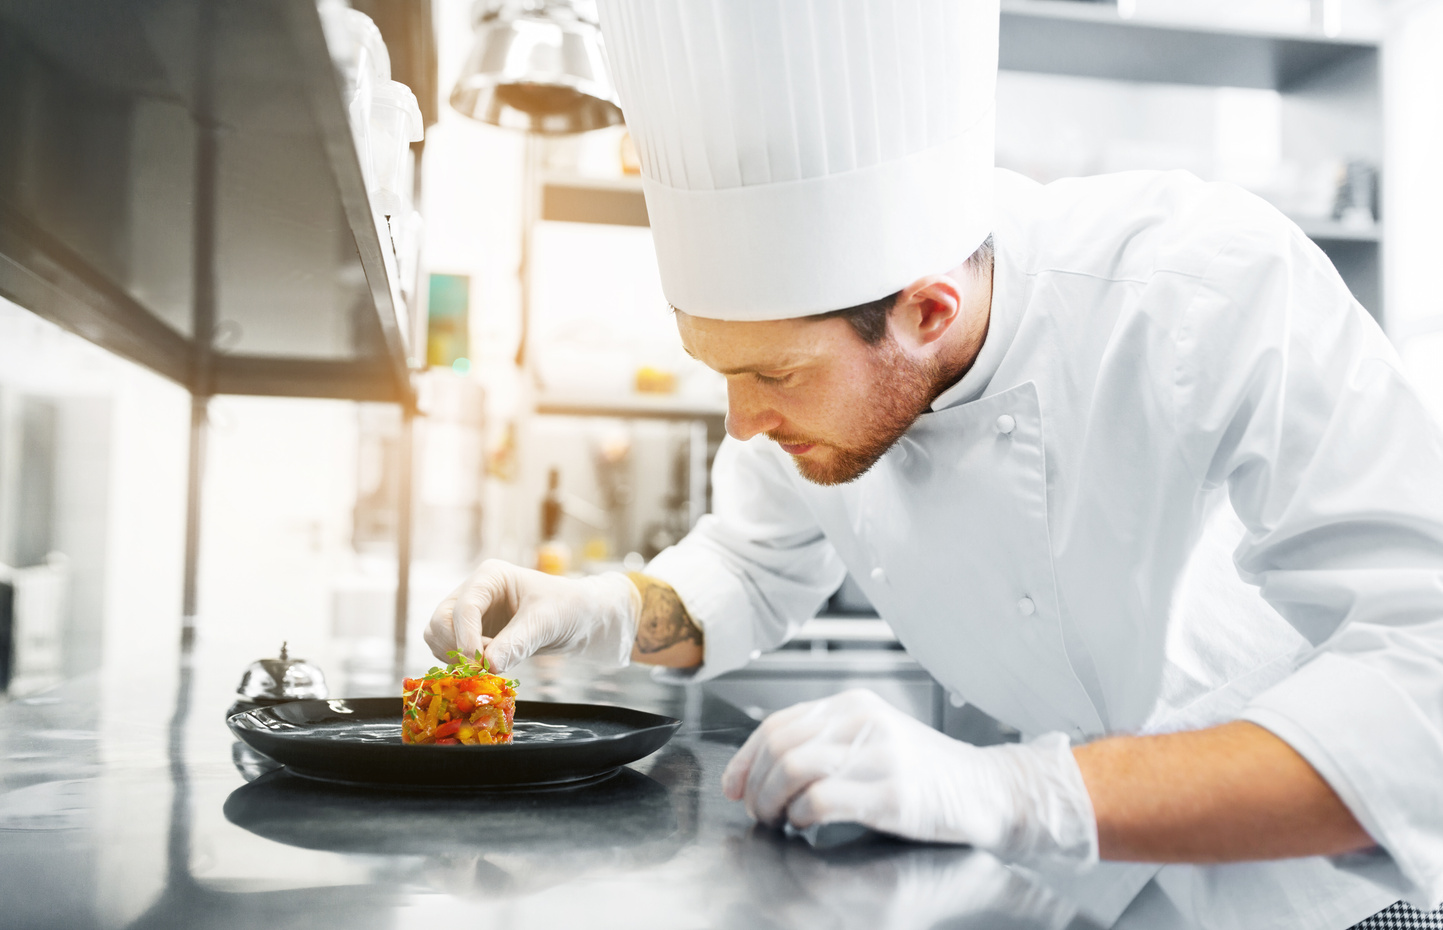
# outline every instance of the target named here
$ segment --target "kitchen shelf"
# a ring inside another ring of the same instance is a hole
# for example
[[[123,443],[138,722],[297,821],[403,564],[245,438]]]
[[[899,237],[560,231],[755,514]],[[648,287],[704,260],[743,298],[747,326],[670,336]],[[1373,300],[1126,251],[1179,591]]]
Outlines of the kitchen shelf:
[[[401,395],[409,397],[412,354],[409,344],[412,330],[406,316],[407,307],[400,292],[400,278],[387,220],[373,209],[350,126],[348,111],[336,70],[331,60],[315,3],[305,0],[281,0],[281,9],[285,12],[295,53],[294,63],[300,83],[311,106],[311,112],[359,258],[385,345],[385,353]]]
[[[885,647],[896,644],[898,640],[890,625],[884,620],[877,618],[820,615],[803,623],[796,633],[790,638],[788,642],[817,641],[848,643],[870,643]]]
[[[626,177],[613,179],[580,177],[553,177],[543,180],[541,187],[541,220],[631,226],[649,226],[649,221],[639,177]]]
[[[999,67],[1008,70],[1130,81],[1213,86],[1234,86],[1285,91],[1309,81],[1316,75],[1362,58],[1376,61],[1379,42],[1369,37],[1330,37],[1320,34],[1238,29],[1217,26],[1121,18],[1116,5],[1068,0],[1001,0]]]
[[[550,212],[543,210],[543,220],[619,225],[646,225],[634,220],[645,217],[645,205],[639,184],[576,177],[559,180],[548,180],[543,187],[543,203],[555,206]],[[1325,218],[1292,217],[1309,238],[1321,243],[1378,243],[1381,239],[1380,226],[1356,227]]]
[[[741,678],[782,676],[786,677],[874,675],[896,676],[903,679],[911,678],[934,689],[936,684],[917,660],[903,650],[891,648],[816,651],[783,649],[764,653],[739,672],[730,673],[717,681],[728,682]]]
[[[1282,158],[1304,166],[1359,160],[1377,165],[1382,163],[1381,44],[1379,36],[1357,33],[1329,37],[1313,26],[1292,31],[1232,27],[1211,23],[1121,17],[1117,4],[1074,0],[1001,0],[1000,68],[1010,71],[1138,84],[1266,89],[1279,92]],[[1385,320],[1382,224],[1359,228],[1324,219],[1298,219],[1298,224],[1328,255],[1355,296],[1381,322]],[[1014,111],[1007,116],[1015,120],[1025,118]]]
[[[408,601],[411,512],[410,476],[414,350],[387,220],[372,209],[339,75],[332,62],[315,0],[70,0],[0,5],[0,296],[186,388],[192,393],[182,592],[182,644],[192,644],[196,619],[208,401],[216,393],[396,402],[402,409],[397,545],[396,641],[398,669],[404,653]],[[365,0],[400,41],[396,75],[424,92],[435,88],[430,0]]]
[[[606,396],[543,392],[536,397],[535,411],[540,414],[554,415],[695,421],[699,420],[719,423],[725,419],[726,407],[724,402],[708,403],[699,399],[666,395],[625,394]]]
[[[1344,224],[1335,220],[1324,218],[1292,217],[1293,221],[1313,240],[1320,243],[1338,242],[1375,243],[1381,242],[1381,233],[1377,224],[1367,227],[1362,227]]]
[[[201,395],[220,393],[351,398],[412,404],[410,331],[386,221],[372,211],[339,83],[312,0],[78,0],[61,4],[13,4],[0,13],[0,295]]]

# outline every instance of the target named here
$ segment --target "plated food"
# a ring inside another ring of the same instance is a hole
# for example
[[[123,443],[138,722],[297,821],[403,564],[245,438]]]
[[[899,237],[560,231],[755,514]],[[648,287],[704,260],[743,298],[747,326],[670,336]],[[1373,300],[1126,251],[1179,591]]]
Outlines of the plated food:
[[[479,649],[473,659],[453,650],[447,655],[457,660],[444,668],[434,667],[423,677],[403,681],[403,712],[401,734],[403,743],[434,745],[485,745],[512,743],[518,681],[490,673]]]

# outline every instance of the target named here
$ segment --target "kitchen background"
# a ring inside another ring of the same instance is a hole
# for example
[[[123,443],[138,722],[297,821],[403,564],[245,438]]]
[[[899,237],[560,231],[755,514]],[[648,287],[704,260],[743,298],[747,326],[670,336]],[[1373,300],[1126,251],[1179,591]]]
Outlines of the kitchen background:
[[[543,135],[490,124],[452,106],[452,89],[475,74],[473,4],[467,0],[321,0],[321,30],[289,22],[301,51],[334,60],[351,133],[340,121],[330,60],[310,70],[310,98],[255,80],[253,96],[228,100],[225,88],[248,85],[218,52],[213,74],[219,130],[179,122],[164,100],[140,94],[119,141],[85,156],[122,175],[120,204],[82,199],[52,211],[44,193],[85,164],[49,166],[42,143],[0,142],[0,261],[0,359],[0,681],[11,696],[33,693],[79,667],[172,681],[183,641],[235,677],[204,685],[227,692],[250,660],[275,654],[282,641],[327,671],[333,694],[393,693],[398,672],[432,665],[419,636],[436,603],[485,556],[574,573],[641,565],[706,512],[706,466],[723,432],[724,384],[683,354],[659,286],[634,160],[623,125]],[[1432,277],[1443,248],[1443,0],[1005,0],[997,110],[997,163],[1040,180],[1136,168],[1179,168],[1249,187],[1289,214],[1321,245],[1398,346],[1416,383],[1443,415],[1443,305]],[[934,724],[958,715],[845,589],[787,651],[716,687],[752,714],[862,676]],[[159,321],[102,326],[21,286],[51,266],[13,243],[29,221],[91,261],[48,278],[61,292],[121,295]],[[46,15],[24,4],[0,8],[0,48],[30,48],[0,66],[8,77],[85,57],[47,41]],[[333,119],[318,130],[329,162],[274,144],[247,147],[237,112],[273,128],[330,102]],[[0,126],[43,125],[51,91],[4,109]],[[209,344],[194,369],[177,369],[158,348],[179,337]],[[219,147],[220,184],[209,207],[197,197],[207,143]],[[115,247],[86,245],[85,229],[125,227]],[[414,102],[377,71],[383,35],[393,77],[414,91]],[[409,370],[410,389],[389,385],[386,359]],[[348,225],[335,225],[337,189]]]

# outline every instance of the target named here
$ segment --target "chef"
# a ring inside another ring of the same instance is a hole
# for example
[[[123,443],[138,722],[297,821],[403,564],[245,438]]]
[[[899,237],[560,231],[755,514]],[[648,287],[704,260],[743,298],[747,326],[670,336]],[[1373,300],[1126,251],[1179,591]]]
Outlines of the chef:
[[[862,691],[797,706],[768,717],[725,770],[722,789],[762,822],[800,827],[846,820],[917,840],[969,843],[1060,877],[1099,922],[1146,913],[1148,926],[1345,928],[1404,899],[1426,911],[1443,901],[1443,434],[1402,374],[1397,354],[1318,249],[1278,212],[1246,192],[1179,173],[1138,172],[1040,185],[992,167],[998,0],[851,0],[826,4],[722,0],[602,0],[603,29],[628,125],[637,145],[663,286],[687,351],[728,379],[728,434],[714,463],[714,513],[640,573],[567,580],[488,561],[436,611],[425,636],[435,652],[482,647],[498,669],[548,650],[661,665],[701,682],[783,643],[850,572],[911,654],[951,693],[1023,732],[1022,743],[980,749],[945,737]]]

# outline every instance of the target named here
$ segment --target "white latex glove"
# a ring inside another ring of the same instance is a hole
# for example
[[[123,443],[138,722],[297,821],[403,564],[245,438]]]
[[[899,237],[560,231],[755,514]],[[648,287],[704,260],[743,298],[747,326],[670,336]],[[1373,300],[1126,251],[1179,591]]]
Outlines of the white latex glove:
[[[628,665],[639,618],[641,599],[636,586],[617,571],[577,580],[553,576],[497,560],[487,560],[436,608],[423,637],[436,658],[444,660],[451,649],[469,655],[482,648],[491,669],[500,673],[536,653],[570,653],[612,667]]]
[[[1098,860],[1098,841],[1091,801],[1065,735],[1053,733],[1027,743],[980,748],[945,736],[890,705],[870,691],[852,690],[826,699],[797,705],[770,715],[739,750],[722,775],[723,790],[732,800],[744,800],[749,814],[760,822],[779,826],[785,819],[798,829],[821,823],[853,821],[896,836],[925,841],[971,844],[1011,861],[1086,869]]]

